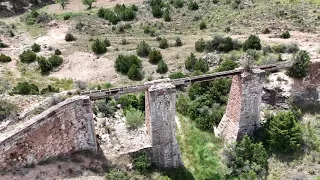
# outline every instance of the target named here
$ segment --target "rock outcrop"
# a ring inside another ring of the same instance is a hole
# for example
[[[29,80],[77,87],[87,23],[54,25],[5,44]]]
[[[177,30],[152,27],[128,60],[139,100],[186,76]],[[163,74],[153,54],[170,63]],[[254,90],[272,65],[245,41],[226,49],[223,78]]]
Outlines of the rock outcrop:
[[[0,0],[0,17],[8,17],[22,13],[26,11],[30,8],[34,6],[43,6],[45,5],[54,3],[54,0]]]

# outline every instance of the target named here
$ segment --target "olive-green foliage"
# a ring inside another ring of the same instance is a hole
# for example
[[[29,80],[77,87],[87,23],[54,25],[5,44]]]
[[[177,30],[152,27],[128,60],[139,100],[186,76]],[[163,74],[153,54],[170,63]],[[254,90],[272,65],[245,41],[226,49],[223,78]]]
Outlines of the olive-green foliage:
[[[133,64],[130,68],[127,74],[128,78],[131,80],[137,81],[141,81],[143,78],[143,76],[139,67],[135,64]]]
[[[232,70],[238,67],[238,63],[232,60],[225,60],[214,70],[217,72],[227,71]]]
[[[66,5],[70,3],[68,2],[71,0],[56,0],[56,2],[60,4],[63,10],[64,10]]]
[[[207,42],[206,45],[206,50],[210,52],[218,51],[219,52],[226,52],[224,53],[234,50],[239,50],[241,46],[237,40],[233,40],[232,38],[228,37],[224,37],[219,35],[215,35],[213,39],[212,40]]]
[[[147,170],[151,167],[151,163],[150,158],[146,153],[142,153],[139,157],[135,158],[133,163],[134,167],[134,169],[135,169],[141,172],[145,172]]]
[[[202,37],[200,40],[199,38],[199,40],[195,42],[195,50],[198,52],[203,52],[206,46],[206,43]]]
[[[53,55],[49,57],[48,60],[51,64],[53,68],[56,67],[60,66],[63,62],[63,58],[57,55]]]
[[[110,21],[111,23],[115,25],[116,24],[120,21],[119,17],[117,15],[114,11],[108,9],[100,8],[98,12],[98,17],[103,18]]]
[[[294,114],[293,112],[288,111],[286,112],[281,112],[276,115],[272,116],[267,119],[267,123],[264,126],[264,134],[263,136],[266,142],[269,149],[274,152],[287,153],[293,153],[297,152],[300,148],[302,143],[302,130],[297,118]]]
[[[204,73],[208,71],[209,70],[209,66],[207,62],[205,60],[201,59],[197,59],[196,57],[192,52],[191,54],[187,59],[185,63],[185,66],[187,70],[192,71],[200,71]]]
[[[34,43],[31,47],[32,51],[38,53],[36,52],[40,52],[41,48],[39,44]]]
[[[170,80],[171,79],[177,79],[187,77],[181,72],[175,72],[169,75]]]
[[[54,53],[56,55],[61,55],[63,53],[58,49],[56,49]]]
[[[48,59],[42,56],[41,56],[37,58],[37,61],[39,66],[42,73],[46,73],[52,70],[53,68],[52,64],[48,61]]]
[[[110,47],[111,46],[110,39],[109,41],[106,37],[104,40],[104,43],[106,47]]]
[[[202,21],[199,26],[200,28],[200,30],[206,29],[207,27],[205,22],[203,21]]]
[[[75,35],[74,37],[71,33],[67,33],[65,37],[65,39],[67,42],[71,41],[75,41],[76,40]]]
[[[150,54],[149,53],[151,50],[150,46],[144,41],[142,41],[137,45],[137,49],[136,52],[137,50],[137,55],[141,57],[146,57]]]
[[[115,67],[116,71],[121,72],[123,74],[127,74],[129,70],[134,64],[140,68],[142,67],[141,61],[137,56],[133,55],[126,56],[124,55],[119,55],[116,60],[115,65]]]
[[[25,21],[27,25],[31,25],[35,24],[37,19],[39,15],[39,14],[36,10],[32,10],[29,14],[28,12],[25,18]]]
[[[182,8],[184,4],[183,5],[183,0],[174,0],[173,3],[174,7],[177,8]]]
[[[105,174],[105,180],[130,180],[131,178],[126,171],[120,170],[116,170],[112,169],[111,171],[110,169],[110,172]]]
[[[191,0],[190,0],[188,5],[188,9],[191,10],[198,10],[199,6],[198,5],[195,1]]]
[[[121,107],[125,110],[130,107],[137,109],[143,112],[145,111],[145,95],[144,93],[140,93],[138,98],[137,96],[133,94],[129,94],[121,96],[118,101],[119,104],[121,104]]]
[[[17,106],[9,102],[4,100],[0,100],[0,122],[5,119],[9,117],[9,116],[17,111]]]
[[[162,60],[158,63],[156,71],[161,74],[163,74],[167,72],[168,71],[168,67],[166,63]]]
[[[88,9],[91,9],[92,8],[92,4],[98,0],[82,0],[82,2],[83,4],[88,6]]]
[[[175,46],[178,47],[182,46],[183,43],[182,42],[180,38],[181,37],[176,37],[175,40]]]
[[[296,44],[281,44],[277,45],[271,47],[273,48],[271,48],[273,52],[278,53],[295,53],[299,51],[299,46]]]
[[[256,179],[260,178],[264,179],[268,168],[267,153],[262,143],[255,143],[251,140],[249,136],[245,135],[241,141],[237,143],[235,148],[234,151],[234,157],[231,157],[233,160],[230,164],[232,172],[231,171],[231,176],[235,177],[239,177],[242,179]]]
[[[48,85],[47,86],[47,87],[42,89],[40,93],[43,94],[54,93],[58,93],[59,92],[59,88],[55,88],[54,86]]]
[[[63,16],[63,20],[69,20],[71,17],[71,15],[69,14],[67,14]]]
[[[289,39],[291,36],[289,32],[290,31],[286,31],[284,32],[279,36],[284,39]]]
[[[3,43],[1,39],[0,40],[0,48],[5,48],[9,47],[7,44]]]
[[[94,108],[96,113],[98,112],[105,113],[103,114],[107,117],[113,117],[115,115],[116,109],[116,104],[114,100],[110,99],[107,98],[107,99],[98,100],[94,101]]]
[[[120,20],[125,21],[131,21],[135,18],[136,14],[134,10],[133,11],[132,7],[126,7],[124,4],[122,5],[117,4],[114,9],[114,11],[117,15]]]
[[[11,57],[7,56],[6,55],[1,53],[0,56],[0,62],[4,63],[9,62],[11,61]]]
[[[163,11],[162,11],[160,6],[158,5],[154,5],[156,6],[152,6],[152,11],[153,17],[157,18],[161,18],[163,15]]]
[[[167,8],[164,12],[163,18],[164,16],[164,21],[168,22],[172,20],[171,19],[170,13],[168,9]]]
[[[157,179],[160,180],[170,180],[172,179],[167,176],[161,176]]]
[[[149,62],[152,64],[156,64],[162,60],[163,58],[161,53],[158,49],[157,51],[155,48],[151,50],[148,57],[149,58]]]
[[[311,63],[309,54],[305,51],[300,51],[294,58],[294,62],[292,66],[288,69],[288,72],[287,72],[290,77],[298,78],[302,78],[307,76],[308,74],[309,67]]]
[[[97,37],[96,41],[95,39],[91,46],[93,52],[95,52],[97,54],[102,54],[106,52],[107,52],[107,48],[105,47],[107,47],[105,42],[104,41],[100,41]]]
[[[249,49],[261,50],[262,46],[261,48],[260,38],[258,36],[254,35],[250,35],[248,39],[244,42],[243,46],[243,50],[245,50],[245,51]]]
[[[144,113],[141,111],[137,109],[130,107],[126,109],[126,111],[125,115],[126,119],[125,123],[129,129],[135,129],[142,126],[144,123]]]
[[[26,82],[19,82],[18,85],[13,88],[12,93],[16,94],[27,95],[35,95],[39,94],[39,90],[37,86],[34,84],[30,84]]]
[[[161,39],[159,42],[159,48],[164,49],[168,48],[169,46],[167,40],[168,39],[162,38]]]
[[[37,57],[35,53],[31,50],[26,50],[24,51],[23,52],[23,53],[19,55],[19,57],[21,61],[21,62],[26,63],[30,63],[36,61]]]

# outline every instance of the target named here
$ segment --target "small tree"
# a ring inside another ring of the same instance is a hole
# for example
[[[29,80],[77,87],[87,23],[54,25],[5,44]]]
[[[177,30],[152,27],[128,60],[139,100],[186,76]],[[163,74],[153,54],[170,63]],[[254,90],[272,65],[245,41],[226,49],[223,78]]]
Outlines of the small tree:
[[[52,68],[52,65],[45,57],[41,56],[37,58],[37,61],[39,66],[42,73],[46,73],[52,70],[53,66]]]
[[[130,80],[139,81],[143,79],[143,77],[140,71],[140,69],[137,65],[133,64],[130,68],[127,75],[128,75],[128,77]]]
[[[37,57],[35,53],[34,52],[30,50],[25,50],[27,51],[23,51],[22,55],[21,53],[19,57],[20,57],[21,62],[26,63],[30,63],[36,61]]]
[[[169,46],[167,40],[168,39],[162,38],[159,42],[159,48],[164,49],[168,48]]]
[[[245,50],[245,51],[249,49],[261,50],[261,45],[259,37],[255,35],[250,35],[248,39],[244,42],[243,46],[243,50]]]
[[[163,13],[160,6],[158,5],[154,5],[156,6],[152,6],[152,13],[155,18],[161,18],[163,15]]]
[[[169,75],[170,80],[171,79],[177,79],[187,77],[181,72],[175,72]]]
[[[67,4],[69,4],[70,0],[56,0],[56,3],[59,3],[61,6],[63,10],[64,10]]]
[[[35,52],[35,53],[40,52],[41,48],[39,44],[34,43],[31,47],[32,51]]]
[[[192,71],[194,67],[195,63],[196,65],[197,59],[196,57],[192,52],[189,57],[187,59],[185,63],[185,68],[190,71]]]
[[[163,59],[161,52],[158,50],[157,51],[154,47],[154,49],[150,51],[148,58],[149,58],[149,62],[152,64],[156,64]]]
[[[88,6],[88,9],[91,9],[92,8],[92,4],[97,1],[95,0],[82,0],[82,2],[83,4]]]
[[[97,54],[101,54],[107,52],[107,50],[105,42],[103,42],[98,39],[96,39],[92,44],[91,48],[93,49],[91,50]]]
[[[141,61],[137,56],[133,55],[128,56],[120,55],[116,58],[115,67],[116,71],[121,72],[123,74],[127,74],[129,70],[133,64],[137,65],[139,68],[142,67]]]
[[[299,78],[307,77],[310,64],[310,58],[309,54],[305,51],[301,51],[295,56],[293,65],[288,69],[288,72],[287,72],[290,77]]]
[[[202,30],[203,30],[207,28],[206,23],[203,21],[202,21],[199,26],[201,31]]]
[[[56,49],[54,54],[57,55],[61,55],[63,53],[58,49]]]
[[[150,46],[144,41],[141,41],[137,46],[137,55],[141,57],[147,57],[149,54],[151,50]]]
[[[164,17],[164,21],[168,22],[171,21],[170,13],[168,9],[167,8],[164,12],[164,16],[162,17]]]
[[[158,66],[156,71],[161,74],[163,74],[167,72],[168,71],[168,67],[166,63],[162,60],[158,63],[157,67]]]
[[[205,48],[206,44],[203,38],[199,39],[201,40],[196,41],[195,46],[195,50],[198,52],[203,52]]]
[[[35,95],[39,94],[39,90],[37,86],[34,84],[30,84],[26,82],[19,82],[17,86],[13,88],[12,92],[15,94],[28,95]]]

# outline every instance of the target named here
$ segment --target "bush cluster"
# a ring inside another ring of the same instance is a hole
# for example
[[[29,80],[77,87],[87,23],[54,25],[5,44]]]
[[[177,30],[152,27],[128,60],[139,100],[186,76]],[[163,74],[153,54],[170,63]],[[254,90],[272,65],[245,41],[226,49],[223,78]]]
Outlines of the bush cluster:
[[[0,56],[0,62],[4,63],[9,62],[11,61],[11,57],[7,56],[6,55],[1,53]]]
[[[106,173],[105,178],[107,180],[129,180],[131,179],[131,175],[130,177],[127,172],[122,170],[112,170],[108,173]]]
[[[142,66],[141,61],[137,56],[133,55],[126,56],[122,55],[119,55],[117,59],[116,58],[115,67],[116,71],[120,72],[120,73],[128,75],[129,79],[134,80],[142,80],[143,78],[143,76],[141,70]]]
[[[166,63],[162,60],[158,63],[156,71],[161,74],[165,74],[168,70],[168,67]]]
[[[105,41],[100,41],[97,37],[96,41],[95,39],[91,46],[93,52],[95,52],[97,54],[102,54],[106,52],[107,52],[107,48],[106,43]]]
[[[13,88],[12,93],[16,94],[27,95],[38,95],[39,93],[39,88],[34,84],[30,84],[26,82],[19,82],[18,85]]]
[[[32,10],[31,12],[26,15],[25,20],[27,25],[31,25],[35,24],[39,15],[39,14],[36,10]]]
[[[159,42],[159,48],[164,49],[168,48],[169,46],[168,41],[167,43],[167,39],[163,38],[161,38],[161,40]]]
[[[261,50],[262,47],[260,41],[259,37],[255,35],[250,35],[248,39],[244,42],[243,46],[243,50],[245,50],[245,51],[249,49]]]
[[[271,48],[272,52],[277,53],[295,53],[299,51],[300,50],[298,45],[296,44],[278,44],[280,45],[276,45],[272,47]]]
[[[47,86],[47,87],[42,89],[40,93],[43,94],[54,93],[58,93],[59,92],[59,88],[55,88],[54,86],[48,85]]]
[[[47,58],[41,56],[37,58],[37,61],[39,66],[42,73],[46,73],[50,71],[54,68],[60,66],[63,62],[63,58],[57,55],[52,55],[52,56],[47,59]]]
[[[103,113],[105,115],[103,116],[109,117],[113,117],[115,115],[116,109],[116,105],[115,101],[109,98],[105,98],[107,99],[103,99],[94,101],[93,107],[95,115],[96,114],[99,112]]]
[[[35,52],[35,53],[40,52],[41,48],[39,44],[34,43],[31,47],[32,51]]]
[[[190,0],[188,5],[188,9],[191,10],[198,10],[199,8],[198,4],[194,1],[192,0]]]
[[[146,170],[148,170],[151,166],[151,160],[149,156],[145,153],[142,153],[139,157],[135,158],[133,163],[134,169],[135,169],[142,173],[146,172]]]
[[[143,112],[145,111],[145,95],[144,93],[140,93],[139,96],[133,95],[135,94],[130,94],[124,95],[119,98],[118,102],[125,111],[125,113],[127,109],[131,107],[139,110]]]
[[[220,72],[232,70],[238,67],[238,63],[232,60],[228,60],[229,59],[222,61],[222,62],[215,70],[216,72]]]
[[[195,55],[192,52],[191,54],[187,59],[185,62],[185,68],[190,71],[201,71],[203,73],[207,72],[209,70],[209,66],[207,62],[205,60],[201,59],[197,59]]]
[[[141,57],[147,57],[149,54],[151,50],[150,46],[144,41],[142,41],[137,45],[137,49],[136,52],[137,50],[137,55]]]
[[[126,110],[125,118],[126,116],[126,122],[125,120],[126,126],[130,129],[135,129],[142,126],[144,123],[144,118],[145,120],[144,114],[143,112],[137,109],[130,107]]]
[[[290,31],[286,31],[284,32],[279,36],[283,39],[289,39],[291,36],[289,32]]]
[[[155,48],[153,49],[149,52],[149,57],[148,55],[149,61],[152,65],[153,64],[158,64],[163,58],[161,53],[158,49],[157,51]]]
[[[206,44],[206,48],[205,49],[210,52],[216,51],[220,52],[224,52],[225,53],[229,52],[233,50],[238,50],[242,47],[241,46],[237,40],[233,40],[232,38],[228,37],[224,37],[219,35],[215,35],[213,39],[212,40],[207,42]]]
[[[187,77],[181,72],[175,72],[169,75],[170,80],[171,79],[177,79]]]
[[[198,52],[204,52],[204,51],[206,47],[206,43],[202,37],[201,40],[200,38],[197,42],[196,40],[195,46],[195,50]]]
[[[15,113],[17,110],[17,106],[9,102],[4,100],[0,100],[0,123],[3,119],[4,120],[10,116],[10,115]]]
[[[184,6],[183,1],[184,0],[174,0],[173,3],[174,7],[177,8],[182,8]]]
[[[300,51],[299,53],[295,55],[294,60],[294,61],[293,65],[289,68],[287,72],[290,77],[298,78],[302,78],[307,76],[308,75],[309,67],[311,63],[309,54],[305,51]]]
[[[168,9],[167,8],[164,12],[163,18],[164,16],[164,21],[168,22],[172,20],[171,19],[170,13]]]
[[[65,39],[67,42],[74,41],[76,40],[75,35],[74,37],[71,33],[67,33],[65,37]]]
[[[100,8],[98,12],[98,17],[103,18],[110,21],[112,24],[116,24],[120,21],[132,21],[136,16],[136,11],[138,11],[138,10],[137,6],[133,5],[130,7],[125,6],[124,4],[122,5],[117,4],[114,9],[113,11],[109,9]]]
[[[35,52],[34,52],[31,50],[26,50],[22,52],[23,53],[19,55],[19,57],[21,61],[21,62],[25,63],[29,63],[33,62],[37,60],[37,56],[36,56]]]

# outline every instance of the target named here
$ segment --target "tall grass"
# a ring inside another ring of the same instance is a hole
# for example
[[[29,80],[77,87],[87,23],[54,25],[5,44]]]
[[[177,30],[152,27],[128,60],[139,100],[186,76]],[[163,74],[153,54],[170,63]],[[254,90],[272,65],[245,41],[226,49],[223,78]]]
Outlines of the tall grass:
[[[221,154],[223,146],[223,142],[215,136],[213,132],[205,132],[198,129],[194,123],[187,118],[179,114],[181,124],[181,128],[178,134],[178,140],[180,147],[184,164],[187,170],[193,175],[194,179],[200,179],[198,180],[209,179],[218,179],[224,177],[227,170],[226,165],[222,161]]]

